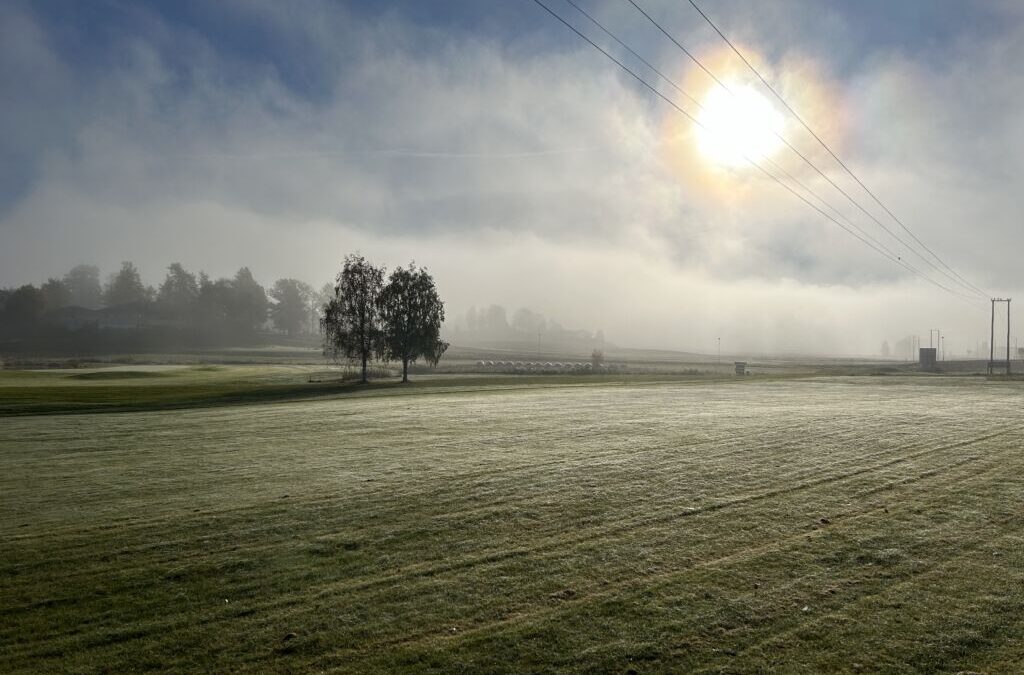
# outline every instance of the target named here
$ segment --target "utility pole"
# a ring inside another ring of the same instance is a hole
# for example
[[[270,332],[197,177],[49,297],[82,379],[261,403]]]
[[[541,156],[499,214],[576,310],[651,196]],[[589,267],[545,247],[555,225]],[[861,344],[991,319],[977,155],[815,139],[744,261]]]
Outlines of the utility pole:
[[[990,356],[988,364],[988,374],[991,375],[993,371],[994,347],[994,307],[996,300],[994,297],[991,301],[991,314],[990,337]]]
[[[994,366],[994,326],[995,304],[998,302],[1005,302],[1007,307],[1006,364],[1006,374],[1011,375],[1010,342],[1010,306],[1011,298],[991,298],[991,305],[990,342],[990,356],[988,368],[988,374],[993,374]]]
[[[721,338],[717,337],[717,361],[720,365],[721,359]]]
[[[940,336],[940,342],[941,360],[945,362],[945,353],[944,342],[945,336]]]

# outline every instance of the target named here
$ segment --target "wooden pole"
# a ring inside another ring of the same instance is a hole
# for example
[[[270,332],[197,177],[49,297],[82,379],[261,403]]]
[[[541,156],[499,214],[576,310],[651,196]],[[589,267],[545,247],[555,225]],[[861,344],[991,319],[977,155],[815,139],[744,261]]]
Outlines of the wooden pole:
[[[988,374],[991,375],[993,371],[994,347],[994,309],[995,301],[994,297],[991,301],[991,316],[990,339],[990,355],[988,367]]]

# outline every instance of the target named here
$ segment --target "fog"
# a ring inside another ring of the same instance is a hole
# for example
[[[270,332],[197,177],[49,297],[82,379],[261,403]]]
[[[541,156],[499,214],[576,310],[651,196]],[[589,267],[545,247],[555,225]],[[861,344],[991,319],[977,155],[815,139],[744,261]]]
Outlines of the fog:
[[[357,251],[390,268],[414,260],[430,269],[453,319],[474,306],[528,307],[572,328],[600,329],[617,345],[713,352],[720,336],[724,353],[877,354],[881,344],[942,327],[952,354],[974,348],[988,333],[988,302],[956,299],[886,260],[750,169],[716,167],[696,152],[692,125],[531,3],[440,3],[434,14],[411,2],[373,10],[354,3],[305,2],[287,12],[274,3],[187,4],[174,12],[155,6],[107,7],[89,20],[78,10],[15,2],[0,7],[0,183],[0,287],[39,284],[83,261],[111,273],[131,259],[149,284],[159,284],[170,261],[224,277],[247,265],[262,284],[293,276],[318,288],[335,275],[345,254]],[[884,5],[791,1],[759,4],[715,3],[713,15],[782,85],[786,94],[895,213],[959,272],[993,294],[1016,295],[1024,229],[1019,225],[1017,176],[1023,174],[1024,14],[1011,3],[959,4],[918,2],[890,14]],[[709,89],[686,60],[621,2],[584,3],[696,94]],[[683,3],[644,2],[715,68],[750,80]],[[795,159],[782,153],[777,160],[854,218],[859,215]],[[838,180],[847,180],[791,121],[783,131]],[[870,220],[859,224],[885,238]]]

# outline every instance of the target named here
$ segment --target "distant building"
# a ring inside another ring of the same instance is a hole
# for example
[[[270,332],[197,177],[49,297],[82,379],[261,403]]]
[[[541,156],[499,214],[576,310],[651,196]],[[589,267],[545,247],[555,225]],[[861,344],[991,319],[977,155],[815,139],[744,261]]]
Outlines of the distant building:
[[[922,369],[935,369],[937,362],[937,348],[931,347],[925,348],[923,347],[919,349],[919,364]]]

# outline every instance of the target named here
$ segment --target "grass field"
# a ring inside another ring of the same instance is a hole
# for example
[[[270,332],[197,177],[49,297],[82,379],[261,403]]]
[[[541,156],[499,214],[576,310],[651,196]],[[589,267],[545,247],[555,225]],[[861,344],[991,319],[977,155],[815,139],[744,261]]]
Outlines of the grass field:
[[[179,409],[159,409],[170,399],[152,398],[137,412],[50,414],[41,405],[56,392],[102,390],[108,403],[192,383],[219,393],[224,381],[299,387],[295,372],[168,371],[156,375],[54,381],[68,374],[5,374],[0,390],[0,506],[0,672],[391,672],[878,672],[1019,672],[1024,666],[1024,425],[1020,383],[944,377],[830,377],[720,381],[477,379],[397,387],[300,392],[303,400],[178,398]],[[33,399],[32,386],[51,390]]]
[[[597,374],[554,374],[513,375],[491,372],[450,375],[416,375],[410,383],[403,384],[396,378],[378,381],[366,388],[354,380],[342,380],[342,370],[320,366],[278,364],[244,365],[146,365],[28,370],[0,370],[0,416],[187,409],[335,397],[427,394],[445,391],[580,386],[600,384],[645,383],[699,379],[706,380],[725,379],[723,374],[709,374],[683,377],[654,373],[623,375]]]

